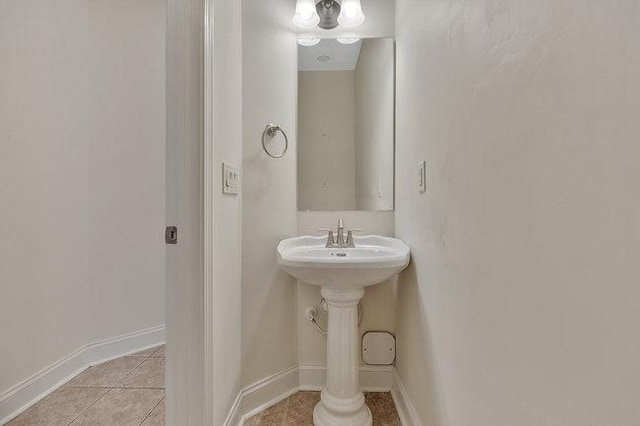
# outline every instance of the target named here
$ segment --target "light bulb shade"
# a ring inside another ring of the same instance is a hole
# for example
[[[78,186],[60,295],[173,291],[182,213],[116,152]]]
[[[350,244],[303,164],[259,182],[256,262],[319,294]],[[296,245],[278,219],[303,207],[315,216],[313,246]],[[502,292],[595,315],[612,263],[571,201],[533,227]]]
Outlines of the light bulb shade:
[[[316,11],[315,2],[314,0],[297,0],[293,22],[297,27],[304,28],[312,28],[318,25],[320,19]]]
[[[359,26],[363,24],[365,20],[365,16],[362,10],[361,4],[360,0],[343,0],[341,7],[341,12],[338,18],[338,23],[342,26],[346,28],[351,28]]]
[[[361,40],[360,39],[359,37],[339,37],[336,39],[339,43],[347,45],[356,43]]]
[[[297,43],[302,46],[309,47],[314,46],[320,43],[321,39],[319,38],[301,38],[297,40]]]

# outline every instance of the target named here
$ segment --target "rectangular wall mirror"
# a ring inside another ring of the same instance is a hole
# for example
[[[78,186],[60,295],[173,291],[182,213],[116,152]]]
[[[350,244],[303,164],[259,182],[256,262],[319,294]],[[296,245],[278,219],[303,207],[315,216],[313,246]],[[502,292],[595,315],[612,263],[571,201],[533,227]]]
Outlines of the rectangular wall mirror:
[[[389,38],[369,38],[358,40],[345,40],[323,39],[313,46],[298,46],[298,99],[297,170],[298,211],[364,210],[369,211],[389,211],[394,209],[394,112],[395,105],[394,40]]]

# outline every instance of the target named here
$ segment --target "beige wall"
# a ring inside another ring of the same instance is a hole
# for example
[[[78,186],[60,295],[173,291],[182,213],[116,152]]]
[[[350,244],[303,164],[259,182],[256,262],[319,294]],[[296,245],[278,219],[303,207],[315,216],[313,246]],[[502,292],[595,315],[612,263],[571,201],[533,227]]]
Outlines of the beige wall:
[[[413,264],[401,277],[398,313],[398,369],[424,425],[529,426],[552,425],[566,426],[637,425],[639,420],[640,379],[638,325],[640,321],[638,276],[640,197],[637,190],[640,177],[640,6],[637,1],[484,1],[397,0],[398,146],[396,233],[412,247]],[[416,165],[421,158],[428,163],[428,192],[422,196],[416,189]]]
[[[94,341],[164,324],[164,244],[163,240],[165,188],[164,119],[164,67],[165,7],[162,1],[146,0],[136,2],[75,0],[67,2],[0,1],[0,184],[0,219],[4,227],[0,244],[0,393],[77,349]]]
[[[386,211],[393,210],[394,196],[394,112],[395,108],[394,99],[395,82],[394,77],[394,39],[386,38],[363,39],[355,72],[355,119],[356,197],[358,210]]]
[[[295,34],[292,30],[291,13],[294,3],[284,0],[269,1],[257,0],[244,0],[242,5],[243,21],[243,118],[242,235],[242,383],[247,385],[296,364],[295,324],[293,315],[295,299],[294,280],[277,266],[276,247],[279,240],[296,234],[296,127],[297,47]],[[285,157],[278,160],[270,158],[263,152],[260,138],[267,123],[277,123],[288,132],[290,143],[289,150]]]
[[[298,73],[298,170],[298,210],[352,210],[356,208],[356,152],[354,128],[355,122],[355,103],[354,94],[355,88],[354,71],[303,71]]]

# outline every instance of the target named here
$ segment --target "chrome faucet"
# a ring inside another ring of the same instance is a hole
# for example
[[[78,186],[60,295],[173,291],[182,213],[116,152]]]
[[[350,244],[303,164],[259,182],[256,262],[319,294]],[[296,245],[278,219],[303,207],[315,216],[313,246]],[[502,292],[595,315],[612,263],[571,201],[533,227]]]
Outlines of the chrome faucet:
[[[344,238],[344,223],[342,218],[341,217],[338,221],[338,225],[336,237],[336,247],[341,248],[345,247]]]
[[[328,233],[327,238],[326,248],[354,248],[355,246],[353,238],[353,232],[363,231],[360,229],[352,229],[347,231],[347,238],[345,243],[344,234],[344,222],[341,217],[338,222],[338,227],[334,238],[334,231],[327,229],[321,229],[318,231],[326,232]]]

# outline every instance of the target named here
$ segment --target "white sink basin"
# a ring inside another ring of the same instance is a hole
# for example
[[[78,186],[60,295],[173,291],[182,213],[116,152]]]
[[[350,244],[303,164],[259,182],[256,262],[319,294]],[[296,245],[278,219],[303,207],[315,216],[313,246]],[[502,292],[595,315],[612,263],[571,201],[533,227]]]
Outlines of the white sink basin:
[[[389,279],[407,266],[410,258],[410,251],[408,246],[399,239],[372,235],[368,236],[354,236],[355,248],[325,248],[327,236],[304,236],[291,238],[281,241],[277,248],[279,265],[290,274],[301,281],[323,287],[338,288],[359,288],[374,285]]]

